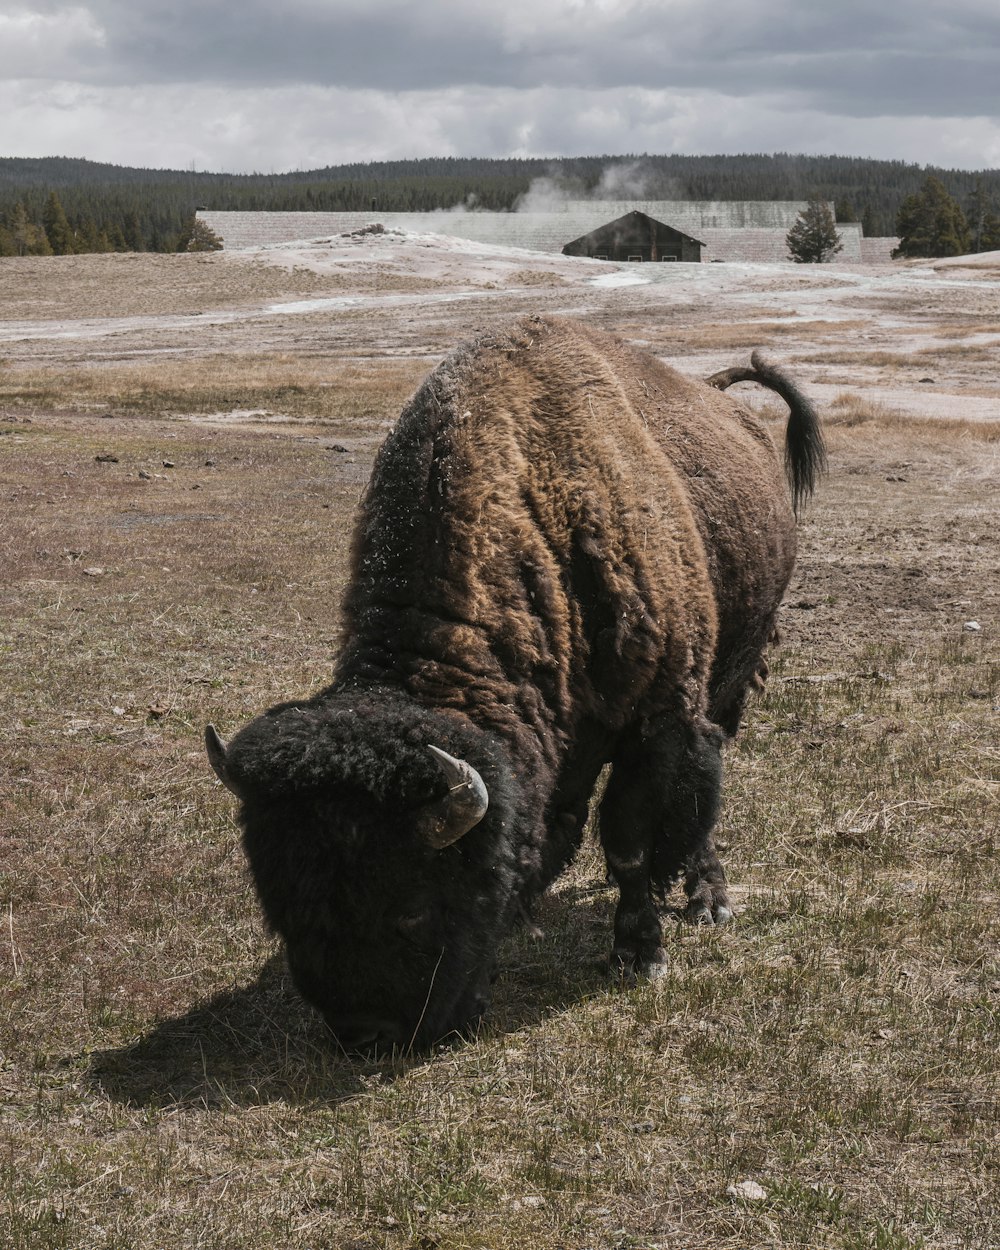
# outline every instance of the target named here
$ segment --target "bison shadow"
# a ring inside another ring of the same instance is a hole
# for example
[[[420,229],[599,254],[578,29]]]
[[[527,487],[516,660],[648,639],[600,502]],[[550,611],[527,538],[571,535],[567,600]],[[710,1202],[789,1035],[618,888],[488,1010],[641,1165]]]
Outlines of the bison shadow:
[[[428,1062],[427,1053],[358,1059],[340,1051],[320,1019],[296,994],[282,955],[275,955],[265,964],[255,981],[198,1003],[183,1015],[163,1020],[136,1041],[123,1047],[93,1053],[89,1071],[91,1083],[113,1101],[136,1107],[186,1107],[255,1106],[280,1101],[295,1105],[339,1102]],[[525,926],[503,946],[492,1007],[477,1037],[455,1041],[456,1046],[474,1046],[481,1039],[525,1029],[591,995],[606,984],[606,958],[611,936],[613,894],[606,887],[595,885],[562,890],[541,900],[535,924]]]

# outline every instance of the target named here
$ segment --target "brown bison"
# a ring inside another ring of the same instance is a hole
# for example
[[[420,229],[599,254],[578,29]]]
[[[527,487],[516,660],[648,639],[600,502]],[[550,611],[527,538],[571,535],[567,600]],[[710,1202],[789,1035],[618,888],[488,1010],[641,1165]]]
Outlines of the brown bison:
[[[486,1006],[499,943],[573,857],[580,843],[590,798],[604,764],[614,766],[600,808],[600,838],[619,893],[611,967],[619,977],[657,976],[666,962],[655,900],[682,875],[693,920],[722,922],[732,915],[712,836],[719,800],[722,740],[736,732],[747,693],[766,670],[762,657],[795,557],[795,525],[779,459],[764,426],[747,408],[720,392],[736,380],[754,380],[778,392],[790,406],[784,458],[795,508],[812,489],[825,454],[816,416],[792,385],[754,356],[754,367],[692,381],[616,338],[571,321],[531,316],[464,345],[427,378],[380,450],[356,527],[340,654],[332,684],[312,697],[276,706],[239,732],[227,748],[211,725],[205,738],[217,776],[240,798],[245,848],[267,920],[284,940],[294,981],[346,1048],[426,1045],[474,1022]]]

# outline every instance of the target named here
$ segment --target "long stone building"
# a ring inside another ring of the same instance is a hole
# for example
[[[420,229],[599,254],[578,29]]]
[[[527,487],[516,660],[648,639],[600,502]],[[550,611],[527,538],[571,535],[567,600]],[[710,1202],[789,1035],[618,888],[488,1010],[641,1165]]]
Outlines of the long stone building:
[[[555,203],[550,211],[504,212],[454,210],[414,213],[382,212],[375,206],[366,212],[220,212],[200,210],[197,216],[223,239],[225,249],[243,249],[348,233],[378,221],[386,228],[413,233],[436,233],[483,243],[556,254],[636,212],[700,244],[700,261],[772,263],[789,261],[785,236],[807,203],[803,201],[728,202],[712,201],[564,201]],[[836,259],[847,264],[886,261],[896,240],[864,239],[860,223],[843,223],[836,227],[843,246]]]

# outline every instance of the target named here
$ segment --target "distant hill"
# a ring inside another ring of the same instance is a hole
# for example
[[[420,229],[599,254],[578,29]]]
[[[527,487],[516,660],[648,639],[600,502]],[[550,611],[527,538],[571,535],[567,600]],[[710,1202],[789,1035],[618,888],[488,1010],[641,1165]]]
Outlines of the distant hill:
[[[353,164],[280,174],[228,174],[129,168],[70,158],[0,158],[0,253],[16,233],[22,251],[32,228],[41,229],[53,191],[67,219],[76,250],[128,250],[173,251],[183,244],[192,214],[198,207],[220,211],[366,211],[374,204],[383,211],[412,212],[469,204],[495,211],[511,210],[528,193],[562,194],[574,199],[799,200],[815,195],[836,203],[841,221],[861,220],[867,237],[895,234],[895,217],[903,198],[919,190],[927,174],[935,173],[964,208],[978,183],[1000,202],[1000,169],[971,172],[889,161],[833,156],[818,157],[780,153],[730,156],[625,155],[556,159],[431,158],[419,160]]]

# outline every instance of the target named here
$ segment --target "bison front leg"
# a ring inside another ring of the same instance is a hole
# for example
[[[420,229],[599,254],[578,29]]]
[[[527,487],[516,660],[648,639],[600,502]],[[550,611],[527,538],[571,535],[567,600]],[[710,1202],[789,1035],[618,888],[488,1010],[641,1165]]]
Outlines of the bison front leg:
[[[733,916],[727,889],[727,880],[724,868],[719,858],[710,830],[702,844],[688,858],[684,866],[684,886],[688,901],[685,917],[694,924],[727,924]]]
[[[619,887],[620,897],[615,919],[611,974],[630,982],[641,976],[655,979],[666,971],[660,919],[653,899],[684,873],[689,902],[688,915],[694,920],[723,922],[731,916],[723,871],[710,836],[718,814],[721,779],[721,732],[706,722],[691,727],[665,718],[625,742],[615,756],[611,780],[601,806],[601,838],[610,871]]]

